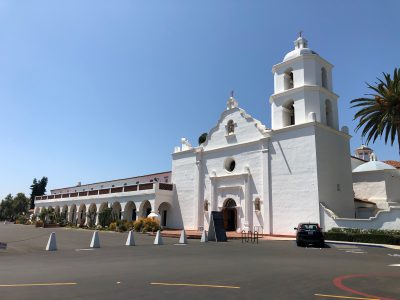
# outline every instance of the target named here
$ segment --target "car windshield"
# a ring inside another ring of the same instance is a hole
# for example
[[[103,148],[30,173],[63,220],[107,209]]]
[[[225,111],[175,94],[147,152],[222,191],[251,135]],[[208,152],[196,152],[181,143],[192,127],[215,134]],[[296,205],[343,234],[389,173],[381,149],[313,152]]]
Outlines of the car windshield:
[[[300,229],[305,230],[316,230],[318,229],[318,225],[316,224],[301,224],[300,227]]]

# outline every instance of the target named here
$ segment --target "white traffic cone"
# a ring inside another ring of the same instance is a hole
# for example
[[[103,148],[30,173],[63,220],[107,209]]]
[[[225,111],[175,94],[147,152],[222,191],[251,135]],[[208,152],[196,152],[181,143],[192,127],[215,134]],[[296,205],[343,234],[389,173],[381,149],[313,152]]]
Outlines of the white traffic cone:
[[[155,240],[154,241],[154,245],[163,245],[163,241],[160,230],[158,230],[156,236]]]
[[[95,231],[93,234],[92,239],[90,244],[90,248],[100,248],[100,242],[99,238],[98,231]]]
[[[49,237],[48,242],[46,247],[46,251],[55,251],[57,250],[56,241],[56,237],[55,232],[52,232]]]
[[[183,229],[180,236],[179,243],[180,244],[187,244],[187,239],[185,230]]]
[[[200,242],[202,242],[203,243],[208,242],[207,234],[206,230],[203,230],[203,231]]]
[[[134,235],[134,231],[132,230],[130,231],[129,232],[125,245],[128,246],[135,246]]]

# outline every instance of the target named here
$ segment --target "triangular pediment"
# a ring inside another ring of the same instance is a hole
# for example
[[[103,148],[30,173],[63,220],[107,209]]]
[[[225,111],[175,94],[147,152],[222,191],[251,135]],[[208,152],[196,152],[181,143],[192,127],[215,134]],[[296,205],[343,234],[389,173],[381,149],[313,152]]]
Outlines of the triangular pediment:
[[[215,127],[210,130],[208,134],[207,139],[202,145],[205,151],[217,148],[228,146],[235,144],[240,144],[258,140],[263,138],[269,135],[269,130],[259,121],[253,118],[242,109],[238,107],[232,107],[234,108],[229,108],[223,112]]]

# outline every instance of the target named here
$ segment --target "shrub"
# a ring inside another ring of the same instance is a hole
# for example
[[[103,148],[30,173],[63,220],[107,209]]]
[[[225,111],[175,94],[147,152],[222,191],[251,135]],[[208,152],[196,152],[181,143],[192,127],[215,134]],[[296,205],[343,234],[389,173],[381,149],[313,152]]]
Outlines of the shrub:
[[[117,226],[116,222],[112,222],[111,224],[110,222],[109,229],[111,231],[115,231],[117,227]]]
[[[46,208],[42,208],[42,209],[38,216],[40,220],[44,223],[47,215],[48,213],[47,209]]]
[[[362,229],[340,228],[333,228],[324,234],[325,239],[342,241],[357,242],[369,243],[388,244],[400,245],[400,230],[389,230],[367,229]]]
[[[110,208],[106,208],[101,212],[99,214],[99,224],[103,227],[111,226],[110,225],[111,221],[112,223],[112,218],[111,213],[112,215],[112,209]]]
[[[44,223],[42,220],[37,220],[35,224],[36,227],[43,227]]]
[[[151,218],[145,218],[143,222],[143,225],[141,231],[145,233],[146,232],[155,232],[161,229],[159,222],[158,221],[158,220]]]
[[[143,226],[144,220],[144,218],[140,218],[136,220],[133,224],[134,230],[137,232],[141,232]]]
[[[16,221],[16,224],[26,224],[28,220],[29,219],[25,216],[22,215],[18,217]]]
[[[127,228],[126,223],[122,222],[118,224],[118,230],[119,232],[123,232],[127,231]]]
[[[134,229],[134,221],[127,221],[126,224],[127,230],[129,230],[129,231]]]

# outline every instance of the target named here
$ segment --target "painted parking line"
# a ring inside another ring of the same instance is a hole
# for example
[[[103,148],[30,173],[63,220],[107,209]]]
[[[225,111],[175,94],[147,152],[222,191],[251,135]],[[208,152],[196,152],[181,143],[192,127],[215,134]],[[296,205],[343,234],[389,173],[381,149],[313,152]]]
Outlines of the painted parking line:
[[[75,251],[92,251],[96,249],[93,248],[85,248],[81,249],[75,249]]]
[[[350,299],[367,300],[379,300],[379,298],[366,298],[356,297],[346,296],[334,295],[318,294],[314,294],[315,296],[320,297],[331,298],[346,299]]]
[[[200,284],[181,283],[149,283],[152,285],[172,286],[181,286],[198,287],[202,287],[215,288],[219,288],[236,289],[240,289],[240,287],[238,286],[234,286],[218,285]]]
[[[389,265],[387,266],[395,266],[400,267],[400,264],[391,264]]]
[[[73,285],[77,285],[77,283],[72,282],[68,282],[66,283],[40,283],[22,284],[6,284],[0,285],[0,287],[27,287],[44,286],[62,286]]]
[[[340,251],[346,252],[346,253],[363,254],[367,253],[367,252],[360,248],[356,246],[352,245],[333,245],[333,247]]]

